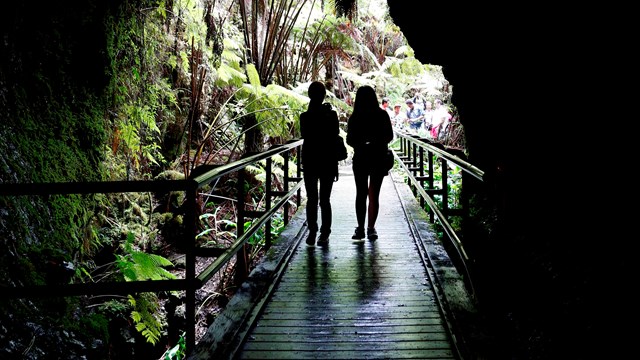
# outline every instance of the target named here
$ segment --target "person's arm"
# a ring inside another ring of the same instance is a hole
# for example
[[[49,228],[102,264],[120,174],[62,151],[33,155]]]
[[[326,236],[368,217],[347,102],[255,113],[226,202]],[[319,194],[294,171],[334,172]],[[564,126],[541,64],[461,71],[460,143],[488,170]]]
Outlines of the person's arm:
[[[394,138],[393,127],[391,123],[391,121],[388,115],[388,114],[385,113],[386,116],[384,117],[383,124],[383,137],[382,139],[385,144],[389,144],[393,139]]]
[[[433,111],[425,111],[425,116],[424,114],[425,120],[425,124],[427,125],[431,125],[433,121]]]
[[[346,143],[353,148],[356,148],[358,144],[358,136],[359,138],[357,127],[355,123],[355,119],[351,116],[348,120],[347,125],[347,130]]]
[[[301,113],[299,118],[300,128],[301,137],[302,139],[306,138],[307,133],[306,124],[305,117],[306,119],[306,113]]]

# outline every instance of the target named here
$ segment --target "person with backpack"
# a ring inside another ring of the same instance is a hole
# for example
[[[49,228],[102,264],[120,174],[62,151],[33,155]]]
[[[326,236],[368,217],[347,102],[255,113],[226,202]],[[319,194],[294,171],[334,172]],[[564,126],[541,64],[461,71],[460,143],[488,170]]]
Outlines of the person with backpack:
[[[307,245],[315,246],[318,229],[320,233],[317,239],[319,245],[327,243],[331,232],[332,218],[332,212],[330,200],[334,179],[338,177],[338,162],[333,155],[334,147],[334,140],[339,134],[339,118],[329,103],[323,103],[326,93],[326,88],[322,82],[314,81],[309,85],[308,94],[310,100],[307,110],[300,115],[300,123],[301,137],[304,141],[302,147],[301,158],[304,183],[307,196],[307,202],[306,211],[309,234],[306,240]],[[318,204],[321,212],[321,226],[318,228]]]
[[[378,236],[375,226],[379,211],[379,196],[383,180],[389,171],[384,161],[388,152],[388,145],[393,139],[394,135],[389,114],[380,108],[375,90],[370,86],[363,86],[357,89],[352,115],[348,118],[346,142],[354,149],[353,162],[352,168],[356,187],[356,197],[355,206],[357,222],[357,226],[351,239],[362,240],[365,236],[365,215],[367,219],[366,237],[370,240],[377,240]]]

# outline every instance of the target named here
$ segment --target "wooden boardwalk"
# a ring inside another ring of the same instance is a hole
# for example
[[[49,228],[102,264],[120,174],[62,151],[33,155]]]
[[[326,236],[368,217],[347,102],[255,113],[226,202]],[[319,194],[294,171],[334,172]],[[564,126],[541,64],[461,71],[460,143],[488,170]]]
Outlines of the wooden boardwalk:
[[[307,233],[302,209],[297,214],[303,218],[291,222],[287,230],[292,234],[288,251],[282,250],[276,261],[266,267],[274,271],[267,282],[274,282],[267,291],[256,291],[257,284],[266,282],[258,280],[244,289],[246,294],[235,302],[236,310],[232,310],[212,327],[190,359],[221,358],[254,359],[461,359],[465,357],[462,343],[454,333],[455,313],[449,310],[446,291],[439,284],[438,278],[460,289],[459,280],[444,251],[439,245],[427,221],[427,215],[420,209],[408,188],[397,175],[385,177],[381,193],[381,206],[377,227],[379,239],[375,241],[366,240],[357,242],[351,239],[356,223],[354,206],[355,186],[350,166],[344,166],[332,192],[333,224],[329,244],[324,246],[308,247],[304,241]],[[238,322],[240,317],[243,323],[238,330],[231,324]],[[246,310],[248,301],[257,305]],[[257,270],[264,277],[268,270]]]

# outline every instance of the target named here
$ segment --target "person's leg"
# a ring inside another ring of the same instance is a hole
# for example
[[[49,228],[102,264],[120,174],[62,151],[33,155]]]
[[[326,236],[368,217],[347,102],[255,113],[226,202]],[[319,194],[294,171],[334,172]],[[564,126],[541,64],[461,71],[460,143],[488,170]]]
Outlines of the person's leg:
[[[370,176],[370,181],[368,191],[369,203],[368,207],[367,236],[369,239],[374,240],[378,238],[376,229],[375,231],[375,226],[377,219],[379,211],[379,197],[382,183],[384,179],[384,175],[374,174]]]
[[[364,230],[366,210],[367,205],[368,189],[368,175],[366,170],[358,169],[354,166],[353,170],[356,188],[356,199],[355,204],[356,216],[358,225],[354,234],[353,239],[360,239],[364,238]]]
[[[320,235],[319,240],[326,241],[331,233],[332,217],[332,210],[330,200],[330,198],[334,181],[334,175],[324,176],[320,177],[319,203],[320,207],[321,215],[321,220]]]
[[[308,245],[315,245],[315,237],[318,230],[317,214],[318,212],[318,177],[313,174],[305,173],[304,176],[305,188],[307,195],[307,203],[306,207],[307,223],[310,232],[306,241]]]

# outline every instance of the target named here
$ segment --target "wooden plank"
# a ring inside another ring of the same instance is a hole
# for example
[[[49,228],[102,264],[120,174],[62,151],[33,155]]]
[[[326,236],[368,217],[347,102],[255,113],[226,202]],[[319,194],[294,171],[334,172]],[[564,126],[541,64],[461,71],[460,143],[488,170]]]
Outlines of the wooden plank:
[[[304,342],[285,341],[275,341],[261,342],[253,341],[249,343],[245,350],[280,351],[306,351],[310,350],[337,351],[344,351],[356,349],[362,349],[368,351],[397,350],[446,350],[450,348],[449,341],[398,341],[394,339],[380,337],[372,338],[359,337],[340,341],[332,339],[328,339],[324,341]]]
[[[454,354],[449,350],[409,351],[400,352],[395,350],[361,351],[354,350],[337,352],[320,349],[314,349],[306,351],[279,352],[270,352],[262,350],[243,352],[243,359],[323,359],[342,360],[365,359],[438,359],[442,360],[455,359]]]
[[[261,341],[261,336],[264,338],[275,335],[283,335],[290,336],[293,342],[296,336],[311,338],[322,338],[330,335],[345,336],[354,334],[353,327],[328,326],[322,327],[267,327],[261,326],[254,329],[251,336],[251,341]],[[442,327],[438,325],[403,325],[401,326],[375,326],[358,329],[357,334],[364,335],[393,335],[399,338],[406,335],[415,337],[419,339],[424,339],[443,340],[447,339],[447,334],[444,333]]]
[[[346,310],[342,309],[338,311],[333,311],[330,313],[325,312],[324,309],[319,310],[311,309],[304,311],[275,311],[271,310],[267,313],[263,314],[262,319],[267,320],[281,320],[298,319],[302,318],[307,319],[315,319],[324,320],[328,318],[335,320],[339,319],[366,318],[367,314],[360,311],[353,311],[354,308]],[[437,309],[433,310],[424,310],[420,308],[413,308],[405,309],[391,313],[384,310],[387,308],[379,307],[378,309],[368,310],[369,318],[378,315],[383,315],[388,318],[416,318],[420,319],[431,318],[439,318],[440,315]]]
[[[290,359],[295,358],[338,359],[456,359],[455,353],[432,286],[400,204],[389,177],[385,178],[381,195],[383,205],[376,228],[380,237],[377,241],[366,241],[355,242],[351,240],[355,222],[353,185],[346,183],[354,179],[341,175],[340,181],[334,185],[333,202],[333,225],[329,245],[309,248],[302,242],[293,254],[281,279],[259,316],[255,325],[249,332],[237,358],[244,359]]]

